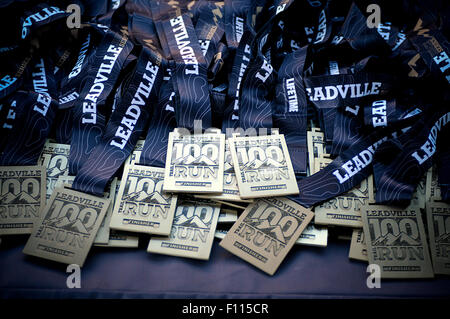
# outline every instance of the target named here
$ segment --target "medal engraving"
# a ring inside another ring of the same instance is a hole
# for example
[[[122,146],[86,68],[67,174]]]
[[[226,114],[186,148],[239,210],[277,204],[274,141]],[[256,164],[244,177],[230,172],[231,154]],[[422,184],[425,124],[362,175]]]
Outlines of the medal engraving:
[[[0,235],[21,234],[30,234],[35,223],[39,221],[40,213],[45,204],[45,198],[46,172],[44,166],[4,166],[0,168]]]
[[[284,137],[281,133],[266,136],[237,137],[229,138],[230,147],[241,198],[258,198],[262,197],[292,195],[299,193],[298,187]]]
[[[361,209],[363,220],[363,227],[368,250],[369,264],[378,264],[381,269],[381,278],[429,278],[433,277],[433,272],[424,227],[422,222],[419,208],[411,206],[405,209],[400,209],[387,206],[375,205],[370,205]]]
[[[130,165],[124,173],[116,201],[113,214],[110,225],[113,229],[125,231],[162,235],[169,235],[171,228],[176,204],[177,196],[162,191],[164,179],[164,169],[139,165]]]
[[[187,135],[180,134],[176,131],[169,133],[169,137],[164,184],[163,191],[174,192],[220,193],[223,191],[224,161],[225,135],[218,133],[214,133]]]

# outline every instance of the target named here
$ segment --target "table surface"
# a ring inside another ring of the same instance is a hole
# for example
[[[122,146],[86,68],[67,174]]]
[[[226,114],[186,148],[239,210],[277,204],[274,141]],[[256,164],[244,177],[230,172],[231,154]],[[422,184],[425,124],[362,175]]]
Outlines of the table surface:
[[[0,245],[0,298],[381,298],[421,298],[450,297],[450,277],[440,276],[433,279],[381,280],[381,288],[369,289],[366,284],[368,275],[366,271],[367,263],[348,259],[349,241],[331,240],[326,248],[312,247],[295,245],[274,276],[270,276],[228,252],[218,245],[219,240],[215,240],[209,261],[205,261],[146,253],[147,237],[141,238],[139,249],[93,247],[81,271],[81,288],[68,289],[65,282],[70,273],[66,273],[66,265],[24,255],[22,251],[28,236],[4,236]]]

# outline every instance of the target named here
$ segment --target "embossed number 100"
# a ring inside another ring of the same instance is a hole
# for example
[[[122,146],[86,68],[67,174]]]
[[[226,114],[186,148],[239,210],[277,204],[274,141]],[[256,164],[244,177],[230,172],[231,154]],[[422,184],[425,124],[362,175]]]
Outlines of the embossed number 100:
[[[286,238],[292,236],[295,231],[296,231],[298,227],[298,223],[297,219],[292,216],[288,215],[283,216],[282,212],[277,208],[272,206],[264,205],[263,204],[258,206],[258,208],[252,212],[251,219],[267,220],[269,226],[275,226],[279,225],[284,237]]]
[[[143,178],[139,179],[138,177],[134,176],[129,176],[127,182],[127,189],[126,193],[130,194],[133,193],[137,193],[144,190],[147,194],[151,194],[153,192],[161,193],[162,192],[163,180],[159,180],[159,181],[155,183],[154,179],[148,178]]]
[[[191,144],[175,143],[173,147],[173,154],[175,154],[175,158],[180,158],[191,155],[195,158],[199,157],[201,155],[207,156],[210,159],[214,161],[218,158],[218,153],[219,151],[217,146],[213,144],[206,144],[201,146],[197,144]]]
[[[178,206],[174,216],[178,216],[183,215],[189,218],[193,218],[191,217],[197,216],[204,224],[208,224],[211,222],[213,215],[214,210],[212,207],[208,206]]]
[[[96,210],[90,207],[85,207],[80,212],[80,208],[78,205],[71,203],[66,203],[62,201],[55,200],[52,206],[51,214],[50,219],[59,219],[65,217],[67,218],[69,222],[73,222],[79,219],[87,229],[93,226],[96,220],[98,215]]]
[[[394,219],[388,218],[380,220],[376,219],[369,219],[369,224],[372,226],[371,229],[374,233],[374,238],[379,238],[384,236],[390,233],[395,236],[401,235],[399,233],[404,233],[415,239],[419,238],[419,233],[417,225],[415,221],[409,218],[401,219],[399,223]]]
[[[236,149],[238,157],[243,164],[254,161],[256,159],[264,162],[268,158],[269,158],[278,162],[282,162],[284,160],[284,156],[282,150],[277,146],[272,146],[267,147],[264,151],[261,147],[249,147],[248,151],[244,148],[240,147]]]

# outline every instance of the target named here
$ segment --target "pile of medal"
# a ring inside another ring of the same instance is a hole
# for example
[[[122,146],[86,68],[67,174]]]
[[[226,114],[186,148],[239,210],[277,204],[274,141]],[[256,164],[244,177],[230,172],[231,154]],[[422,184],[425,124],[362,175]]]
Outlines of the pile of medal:
[[[29,234],[23,253],[63,263],[83,265],[92,246],[139,248],[140,234],[150,235],[147,252],[208,260],[215,238],[219,238],[221,247],[272,276],[295,244],[326,247],[329,238],[349,241],[349,258],[378,265],[383,278],[427,278],[450,273],[450,150],[446,137],[450,137],[450,48],[449,5],[444,1],[414,1],[284,0],[166,1],[138,0],[66,1],[39,2],[33,1],[7,1],[1,4],[0,23],[4,23],[0,49],[2,68],[0,72],[0,236]]]

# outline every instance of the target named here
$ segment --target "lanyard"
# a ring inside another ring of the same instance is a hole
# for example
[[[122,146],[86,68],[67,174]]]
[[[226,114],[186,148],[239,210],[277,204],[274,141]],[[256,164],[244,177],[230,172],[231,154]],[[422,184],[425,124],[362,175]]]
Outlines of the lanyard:
[[[150,102],[155,100],[162,80],[161,61],[161,57],[155,54],[146,48],[143,48],[139,56],[136,67],[124,94],[113,112],[99,143],[93,149],[90,155],[81,167],[75,179],[72,188],[99,196],[103,194],[106,185],[130,154],[146,125],[152,110]]]
[[[77,101],[77,105],[73,109],[73,124],[71,142],[71,150],[69,160],[69,170],[71,175],[76,175],[85,157],[89,155],[94,147],[98,142],[104,132],[106,117],[106,113],[104,109],[105,102],[112,90],[118,77],[126,58],[129,54],[133,46],[126,36],[121,36],[113,31],[107,31],[96,52],[96,57],[92,66],[87,72],[84,86]]]

